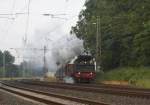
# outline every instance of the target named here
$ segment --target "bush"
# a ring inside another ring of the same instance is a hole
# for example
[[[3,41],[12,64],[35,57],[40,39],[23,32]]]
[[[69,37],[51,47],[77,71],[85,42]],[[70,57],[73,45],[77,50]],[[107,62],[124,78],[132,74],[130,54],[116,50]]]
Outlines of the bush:
[[[120,68],[114,69],[101,75],[97,75],[99,76],[95,79],[98,79],[95,81],[101,81],[114,80],[119,81],[117,80],[122,81],[128,81],[131,85],[142,86],[146,87],[150,87],[150,68],[146,67],[133,68],[131,67],[123,67],[125,68]]]

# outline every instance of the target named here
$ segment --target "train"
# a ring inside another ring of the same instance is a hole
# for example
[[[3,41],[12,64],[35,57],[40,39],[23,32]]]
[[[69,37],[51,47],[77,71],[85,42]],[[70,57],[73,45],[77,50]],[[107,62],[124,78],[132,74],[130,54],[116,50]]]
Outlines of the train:
[[[57,79],[57,80],[61,81],[65,81],[67,77],[68,78],[71,78],[74,83],[88,82],[89,83],[93,82],[95,78],[96,72],[95,73],[96,67],[94,56],[93,58],[91,55],[87,55],[83,54],[85,55],[80,55],[76,57],[70,62],[66,63],[67,64],[62,65],[62,67],[58,69],[55,75]]]

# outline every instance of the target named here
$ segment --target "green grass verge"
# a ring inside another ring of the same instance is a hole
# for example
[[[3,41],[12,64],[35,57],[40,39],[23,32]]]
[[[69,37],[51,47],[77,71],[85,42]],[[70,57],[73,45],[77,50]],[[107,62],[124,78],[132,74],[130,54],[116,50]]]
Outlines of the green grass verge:
[[[150,68],[146,67],[133,68],[131,67],[127,67],[123,68],[118,68],[102,74],[103,73],[98,73],[96,79],[97,82],[102,81],[113,80],[128,81],[130,84],[142,87],[146,87],[150,88]]]

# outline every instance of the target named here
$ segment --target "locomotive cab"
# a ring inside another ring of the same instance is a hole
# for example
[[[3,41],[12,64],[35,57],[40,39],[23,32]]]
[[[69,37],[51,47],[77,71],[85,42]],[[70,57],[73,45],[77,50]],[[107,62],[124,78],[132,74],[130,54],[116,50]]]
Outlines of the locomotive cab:
[[[94,80],[95,76],[95,62],[94,58],[90,55],[80,55],[74,59],[71,63],[68,63],[62,66],[56,73],[56,75],[57,73],[56,78],[58,77],[59,80],[63,80],[63,78],[70,77],[75,81],[73,82],[90,82]]]
[[[85,82],[83,81],[88,82],[93,81],[95,76],[95,67],[94,63],[95,65],[93,57],[89,55],[82,55],[78,56],[78,57],[74,63],[75,65],[74,71],[74,75],[73,75],[76,82],[83,82],[81,81]]]

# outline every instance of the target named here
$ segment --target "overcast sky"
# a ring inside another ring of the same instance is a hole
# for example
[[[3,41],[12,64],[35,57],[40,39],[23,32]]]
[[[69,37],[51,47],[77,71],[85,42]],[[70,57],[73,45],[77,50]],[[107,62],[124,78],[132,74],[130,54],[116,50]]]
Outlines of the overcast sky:
[[[36,35],[38,32],[42,32],[43,36],[43,38],[45,34],[48,38],[57,37],[58,37],[62,35],[66,35],[70,31],[70,27],[75,24],[78,18],[78,16],[79,12],[85,7],[83,7],[85,0],[31,0],[30,3],[30,7],[29,22],[27,32],[27,39],[28,43],[32,42],[32,43],[36,43],[38,42],[33,42]],[[27,20],[28,4],[29,0],[0,0],[0,50],[3,50],[13,48],[19,48],[23,46],[23,37],[25,36],[27,24]],[[65,15],[58,15],[59,18],[52,18],[49,16],[43,16],[44,13],[57,14],[67,14]],[[14,14],[17,13],[24,13],[26,14],[14,15],[8,15],[10,14]]]

